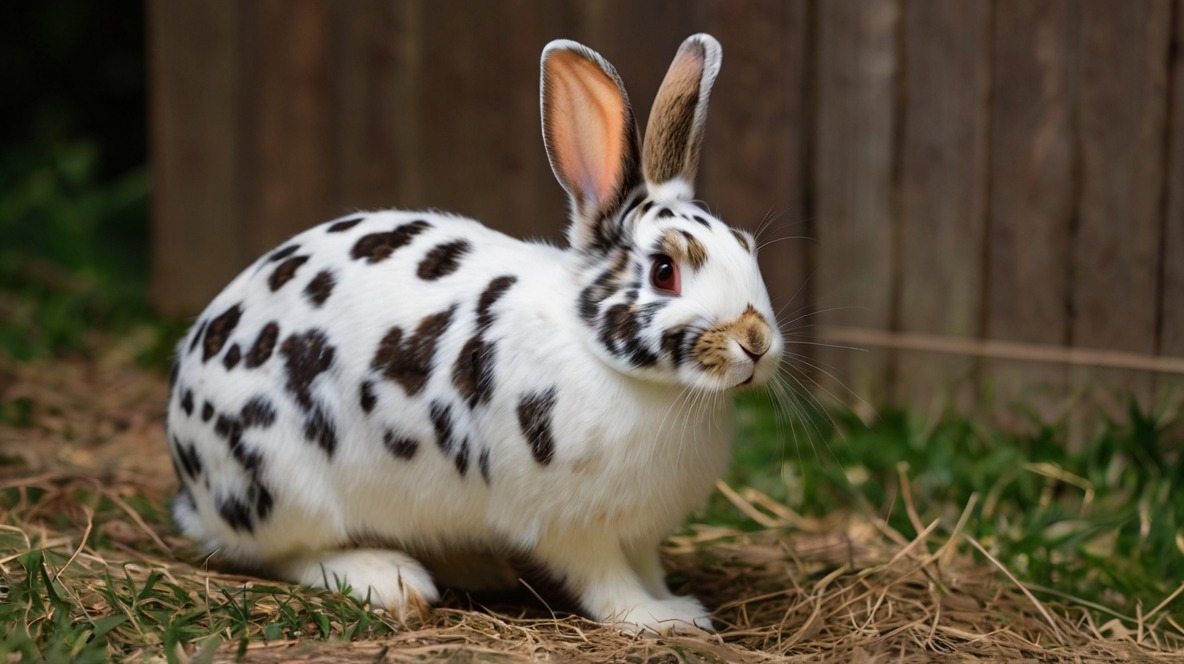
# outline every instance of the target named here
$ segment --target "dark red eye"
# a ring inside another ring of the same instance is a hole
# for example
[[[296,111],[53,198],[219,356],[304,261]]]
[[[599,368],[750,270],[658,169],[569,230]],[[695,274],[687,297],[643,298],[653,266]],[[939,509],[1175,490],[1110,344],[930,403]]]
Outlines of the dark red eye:
[[[681,290],[681,284],[678,264],[668,256],[660,254],[653,256],[650,274],[650,283],[655,290],[670,295],[679,295]]]

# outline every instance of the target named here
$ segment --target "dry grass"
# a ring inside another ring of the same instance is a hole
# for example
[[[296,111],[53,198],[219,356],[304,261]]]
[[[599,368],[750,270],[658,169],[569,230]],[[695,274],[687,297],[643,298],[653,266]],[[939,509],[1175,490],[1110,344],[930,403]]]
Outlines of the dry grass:
[[[957,524],[921,523],[905,496],[918,537],[907,538],[864,510],[817,519],[804,518],[754,490],[719,489],[762,529],[750,532],[701,524],[670,540],[665,554],[673,582],[714,607],[719,634],[631,637],[567,614],[553,614],[529,593],[496,604],[497,611],[466,609],[486,600],[451,593],[443,606],[404,626],[382,612],[371,613],[332,593],[316,593],[201,569],[185,542],[172,535],[162,509],[173,481],[162,440],[163,381],[115,360],[47,365],[0,364],[0,573],[12,623],[3,630],[9,648],[20,648],[16,634],[24,628],[37,648],[83,657],[88,634],[105,644],[105,657],[136,660],[208,661],[243,656],[252,661],[564,661],[770,662],[775,661],[1038,661],[1043,662],[1184,661],[1184,632],[1156,607],[1143,613],[1132,627],[1081,601],[1042,602],[993,559],[989,546],[975,541]]]

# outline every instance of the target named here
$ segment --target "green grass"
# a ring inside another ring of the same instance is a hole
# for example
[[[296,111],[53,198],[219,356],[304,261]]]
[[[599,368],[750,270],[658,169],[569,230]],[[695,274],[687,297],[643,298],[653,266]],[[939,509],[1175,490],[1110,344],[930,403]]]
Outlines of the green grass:
[[[904,506],[902,489],[907,487],[923,524],[939,518],[947,532],[955,526],[966,506],[973,505],[962,531],[978,540],[1008,569],[1048,597],[1072,597],[1106,607],[1103,612],[1131,619],[1157,605],[1184,583],[1184,491],[1184,466],[1178,434],[1131,404],[1125,422],[1107,424],[1080,452],[1071,452],[1066,424],[1043,425],[1030,435],[1011,435],[950,411],[934,420],[901,410],[886,410],[870,427],[849,413],[839,412],[807,422],[780,423],[764,397],[752,396],[746,402],[731,481],[759,489],[802,514],[818,516],[855,508],[878,514],[906,537],[918,534]],[[705,515],[708,520],[736,523],[738,516],[733,506],[717,496]],[[1183,596],[1162,607],[1184,623]]]

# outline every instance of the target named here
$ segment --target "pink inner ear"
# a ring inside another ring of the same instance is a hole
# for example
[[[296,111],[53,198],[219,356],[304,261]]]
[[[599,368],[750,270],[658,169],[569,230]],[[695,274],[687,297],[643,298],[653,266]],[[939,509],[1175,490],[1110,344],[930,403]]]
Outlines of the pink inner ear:
[[[595,65],[575,53],[561,52],[552,56],[548,70],[550,82],[549,94],[552,107],[548,120],[553,141],[553,156],[558,160],[558,169],[569,185],[595,204],[602,203],[612,194],[621,179],[622,153],[625,148],[624,125],[625,109],[618,86]]]

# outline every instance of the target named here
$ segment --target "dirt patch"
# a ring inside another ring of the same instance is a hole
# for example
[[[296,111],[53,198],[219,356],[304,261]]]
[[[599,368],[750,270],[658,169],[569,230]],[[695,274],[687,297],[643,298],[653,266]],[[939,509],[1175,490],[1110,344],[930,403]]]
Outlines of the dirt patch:
[[[807,520],[754,490],[719,489],[763,528],[750,532],[699,524],[669,541],[664,551],[672,583],[714,607],[719,634],[632,637],[569,614],[551,613],[547,602],[528,592],[496,600],[449,592],[442,606],[404,626],[382,612],[316,622],[331,612],[327,593],[302,593],[282,584],[209,572],[168,525],[164,506],[174,481],[164,442],[165,380],[115,358],[93,362],[21,364],[0,361],[0,574],[13,586],[40,570],[69,597],[77,619],[99,621],[120,615],[118,588],[167,587],[216,638],[175,644],[146,627],[121,623],[111,629],[113,658],[159,658],[168,647],[181,661],[213,654],[265,662],[448,661],[673,661],[766,662],[779,661],[1182,661],[1180,630],[1151,612],[1134,628],[1071,600],[1044,603],[990,561],[989,547],[936,524],[914,524],[921,536],[907,539],[880,520],[854,513]],[[213,604],[251,593],[250,611],[235,627],[219,624]],[[280,619],[308,621],[308,630],[268,631]],[[46,551],[42,560],[29,558],[29,551]]]

